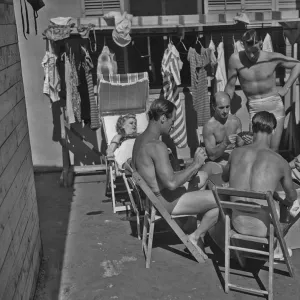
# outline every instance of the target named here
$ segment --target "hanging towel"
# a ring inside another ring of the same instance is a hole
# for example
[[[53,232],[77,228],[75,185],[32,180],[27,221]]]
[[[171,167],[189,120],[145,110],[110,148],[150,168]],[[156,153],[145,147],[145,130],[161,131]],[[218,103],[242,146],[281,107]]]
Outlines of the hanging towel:
[[[263,42],[263,46],[262,50],[265,51],[269,52],[273,52],[273,47],[271,37],[267,32],[267,34]]]
[[[208,93],[207,77],[207,73],[205,67],[210,64],[210,60],[211,54],[210,56],[211,49],[206,49],[202,47],[201,50],[201,54],[197,53],[194,48],[190,47],[189,50],[187,59],[190,63],[191,81],[191,88],[193,100],[193,105],[195,110],[197,114],[197,122],[198,126],[204,126],[211,116],[210,113],[210,101]]]
[[[237,53],[244,50],[244,48],[240,40],[236,41],[234,39],[234,46],[233,44],[234,49],[234,53]]]
[[[67,122],[68,124],[75,123],[75,117],[72,102],[72,74],[72,69],[71,64],[69,59],[66,54],[65,57],[65,73],[66,93],[66,116]]]
[[[92,60],[87,50],[83,47],[82,48],[85,56],[82,65],[84,69],[87,83],[89,97],[90,109],[90,115],[91,123],[90,125],[91,129],[96,129],[100,128],[101,124],[100,123],[100,117],[97,102],[97,100],[94,93],[94,88],[92,72],[91,71],[94,67]]]
[[[224,91],[227,81],[226,69],[225,64],[224,46],[224,42],[220,42],[217,48],[218,56],[218,64],[216,74],[217,87],[217,91]]]
[[[166,100],[173,102],[176,106],[176,117],[173,130],[170,135],[174,142],[177,147],[182,148],[187,147],[187,137],[185,121],[181,102],[178,88],[177,86],[181,84],[180,71],[183,64],[180,58],[179,53],[173,44],[169,44],[167,49],[165,51],[163,56],[161,69],[163,80],[163,86],[164,96]]]
[[[109,75],[101,73],[97,83],[97,93],[99,109],[101,116],[110,115],[115,115],[131,113],[138,114],[146,111],[146,102],[148,101],[149,93],[149,77],[147,72],[140,73],[118,74]]]

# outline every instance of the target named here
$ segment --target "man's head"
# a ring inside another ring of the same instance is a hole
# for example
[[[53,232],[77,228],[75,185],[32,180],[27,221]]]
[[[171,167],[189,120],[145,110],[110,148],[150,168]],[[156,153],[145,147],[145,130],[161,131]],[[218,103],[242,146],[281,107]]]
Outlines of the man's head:
[[[221,91],[216,93],[215,94],[213,98],[212,103],[212,104],[215,111],[215,117],[222,120],[226,120],[228,117],[230,109],[230,98],[228,94],[225,92]]]
[[[150,107],[149,112],[148,110],[149,121],[154,121],[159,123],[160,124],[161,132],[162,133],[168,134],[171,130],[174,124],[175,120],[176,112],[176,108],[175,104],[167,100],[163,99],[158,99],[154,100]]]
[[[277,121],[273,113],[270,113],[266,111],[262,111],[255,114],[252,119],[252,130],[254,134],[260,133],[264,133],[268,135],[271,135],[275,130],[277,125]]]
[[[256,31],[253,29],[250,30],[245,32],[242,37],[242,41],[245,49],[245,53],[248,58],[251,62],[255,62],[258,60],[260,51],[262,46],[262,43],[258,36]]]

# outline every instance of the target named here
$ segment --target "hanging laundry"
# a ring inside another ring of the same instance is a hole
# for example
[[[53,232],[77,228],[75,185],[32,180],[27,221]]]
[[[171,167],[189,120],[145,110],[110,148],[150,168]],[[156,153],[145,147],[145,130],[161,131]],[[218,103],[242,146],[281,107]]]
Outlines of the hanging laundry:
[[[233,45],[234,49],[234,53],[237,53],[244,50],[244,47],[241,41],[240,40],[236,41],[233,39],[234,43]]]
[[[91,129],[97,129],[101,127],[99,111],[97,103],[97,99],[95,98],[94,89],[93,78],[91,70],[95,67],[94,66],[92,60],[87,50],[83,47],[82,48],[82,49],[84,53],[84,60],[82,64],[83,67],[85,71],[86,80],[88,89],[90,108],[90,112],[91,126],[90,124]]]
[[[78,86],[79,84],[77,72],[75,64],[75,59],[74,55],[75,54],[70,51],[69,55],[69,59],[66,54],[65,57],[65,70],[66,92],[66,110],[68,121],[70,124],[75,122],[75,120],[74,115],[79,123],[80,121],[81,123],[81,100],[80,95],[78,91]]]
[[[187,147],[187,137],[185,121],[183,113],[183,110],[180,98],[179,91],[177,86],[181,84],[180,71],[183,64],[180,58],[179,54],[177,50],[173,44],[169,44],[167,49],[165,50],[164,55],[162,61],[162,70],[164,98],[172,102],[176,105],[176,117],[173,130],[170,135],[174,142],[177,147],[182,148]]]
[[[103,15],[104,19],[107,19],[114,18],[115,22],[115,27],[112,33],[112,37],[114,41],[118,46],[122,47],[126,47],[131,41],[130,30],[131,32],[131,22],[133,17],[134,16],[125,12],[122,14],[119,12],[113,11]]]
[[[97,50],[97,43],[95,29],[95,25],[90,23],[87,25],[79,25],[77,28],[77,30],[82,39],[88,39],[90,44],[90,48],[92,52],[96,52]],[[93,30],[94,43],[92,44],[91,40],[89,36],[90,32],[90,30]]]
[[[60,100],[59,92],[61,91],[61,81],[56,63],[57,59],[57,57],[53,52],[52,44],[51,42],[47,40],[48,47],[49,51],[46,51],[46,53],[42,61],[42,65],[44,69],[44,78],[43,93],[48,95],[53,103],[57,101]]]
[[[210,118],[210,102],[208,93],[207,78],[207,73],[205,67],[210,64],[211,54],[211,49],[202,47],[201,50],[201,54],[197,53],[194,48],[190,47],[187,58],[190,63],[191,81],[191,89],[193,98],[193,102],[194,108],[197,114],[197,122],[198,126],[203,126]]]
[[[263,46],[262,49],[263,51],[272,52],[274,51],[273,48],[271,37],[268,33],[267,33],[265,38],[263,42]]]
[[[72,87],[73,89],[72,80],[72,67],[69,59],[66,54],[64,54],[65,62],[65,74],[66,94],[66,115],[67,123],[70,124],[75,123],[75,118],[72,101]]]
[[[50,20],[50,24],[55,25],[64,25],[62,26],[68,25],[72,25],[70,24],[75,23],[75,20],[70,17],[57,17],[55,18],[51,18]]]
[[[218,64],[216,72],[216,79],[217,87],[217,91],[224,91],[227,81],[226,69],[225,64],[224,43],[222,42],[220,42],[217,48],[218,56]]]
[[[118,74],[117,63],[115,59],[114,54],[112,54],[107,46],[104,46],[102,51],[98,58],[97,71],[97,78],[99,79],[101,74],[107,75]]]

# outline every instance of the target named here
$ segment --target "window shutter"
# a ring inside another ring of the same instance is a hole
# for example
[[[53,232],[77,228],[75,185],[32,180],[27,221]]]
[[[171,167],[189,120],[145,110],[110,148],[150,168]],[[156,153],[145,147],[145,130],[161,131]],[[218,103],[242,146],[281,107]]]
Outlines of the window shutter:
[[[223,12],[226,10],[241,10],[241,0],[207,0],[208,10],[208,12]]]
[[[300,8],[300,0],[278,0],[278,9],[279,11],[284,10],[299,10]]]
[[[272,0],[245,0],[245,10],[248,11],[271,11],[272,9]]]
[[[110,11],[120,11],[120,0],[82,0],[84,5],[84,16],[87,17],[97,16],[101,16]]]

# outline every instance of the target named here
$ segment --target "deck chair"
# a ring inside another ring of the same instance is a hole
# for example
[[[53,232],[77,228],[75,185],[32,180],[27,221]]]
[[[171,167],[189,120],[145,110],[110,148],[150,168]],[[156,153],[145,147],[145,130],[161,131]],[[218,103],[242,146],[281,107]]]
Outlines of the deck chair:
[[[97,95],[99,106],[99,110],[102,121],[105,138],[108,145],[116,134],[116,123],[120,115],[129,113],[136,114],[137,118],[137,128],[139,133],[144,131],[148,123],[147,117],[145,112],[149,94],[149,80],[147,71],[142,73],[119,74],[111,75],[103,75],[99,76],[97,84]],[[131,207],[125,203],[125,199],[121,199],[124,203],[118,206],[116,200],[116,195],[128,194],[132,208],[137,215],[138,213],[138,205],[134,203],[134,199],[138,198],[138,192],[135,185],[124,169],[117,167],[115,157],[106,157],[106,172],[107,176],[106,185],[106,195],[112,198],[113,212],[128,211]],[[135,196],[133,199],[131,191],[134,192]]]
[[[153,239],[155,226],[155,222],[163,218],[171,228],[178,237],[184,244],[190,252],[199,263],[205,262],[203,258],[194,245],[190,241],[187,236],[180,227],[174,220],[176,218],[180,218],[187,217],[187,215],[183,215],[175,216],[170,215],[155,195],[147,184],[139,174],[139,173],[135,171],[127,164],[128,168],[130,168],[132,173],[133,178],[135,182],[142,190],[146,197],[144,206],[145,210],[144,219],[143,229],[142,244],[142,249],[144,253],[146,260],[146,268],[150,268],[152,249]]]
[[[225,222],[225,292],[228,293],[230,289],[258,294],[267,295],[269,300],[273,300],[273,283],[274,261],[274,247],[275,237],[277,238],[282,250],[286,266],[291,277],[294,277],[294,271],[293,267],[284,238],[284,235],[281,229],[272,194],[271,192],[262,193],[258,192],[239,190],[231,188],[218,187],[209,181],[208,186],[212,191],[220,211],[220,214],[223,222]],[[269,230],[269,238],[263,238],[239,234],[231,228],[230,214],[233,209],[239,209],[250,212],[259,212],[264,206],[257,204],[250,204],[246,202],[239,203],[221,200],[223,196],[234,196],[265,200],[268,208],[271,220]],[[233,284],[229,282],[230,268],[230,250],[234,251],[237,259],[241,266],[245,268],[245,258],[249,257],[253,259],[268,260],[269,264],[269,279],[268,290],[261,290],[244,287]],[[264,248],[261,250],[254,249],[257,245],[266,246],[268,251]],[[248,243],[248,247],[244,247],[243,243]]]

